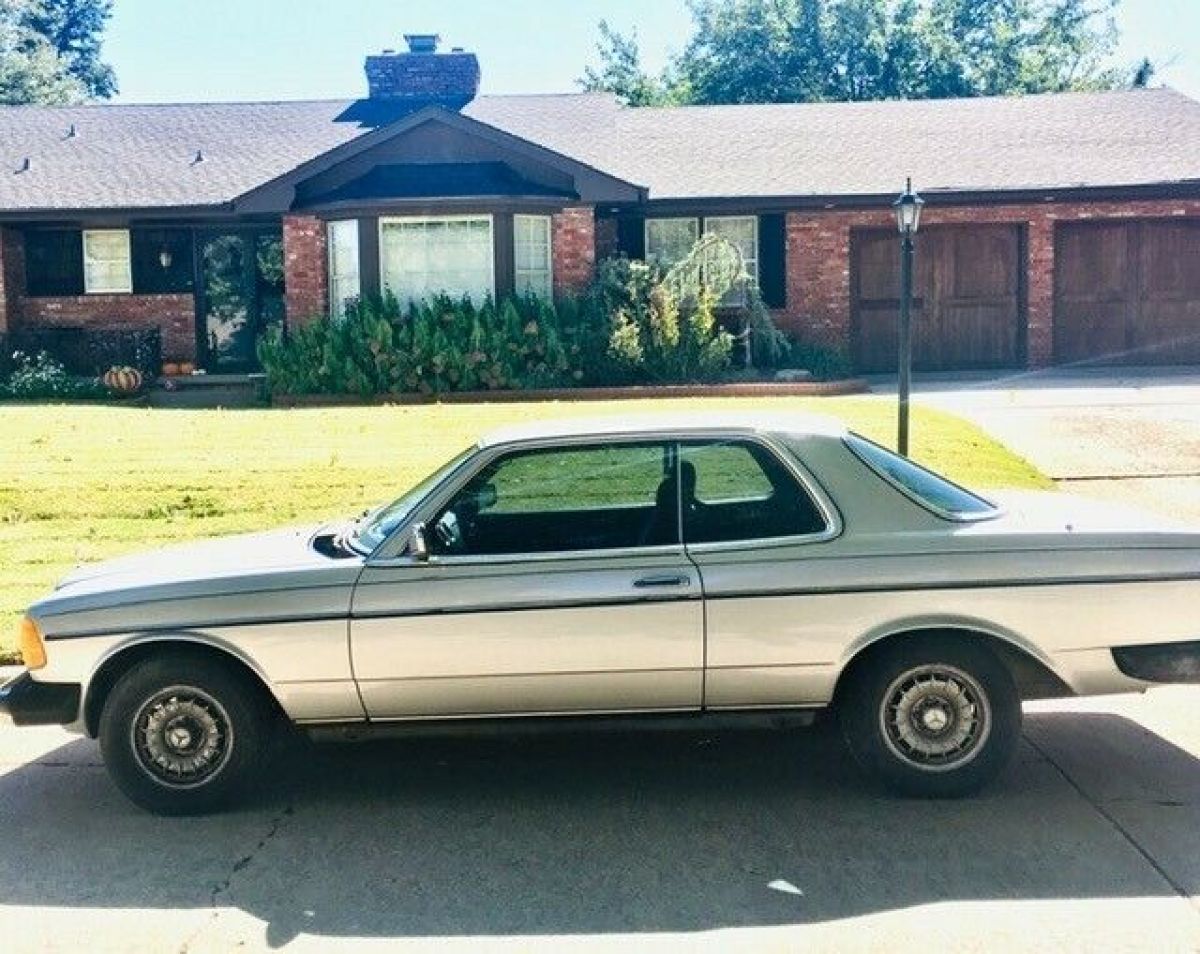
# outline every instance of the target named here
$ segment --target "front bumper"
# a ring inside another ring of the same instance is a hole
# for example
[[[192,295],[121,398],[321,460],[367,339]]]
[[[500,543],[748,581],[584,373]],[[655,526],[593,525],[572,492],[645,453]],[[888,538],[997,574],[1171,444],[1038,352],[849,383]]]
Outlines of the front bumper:
[[[1200,640],[1185,642],[1116,647],[1111,650],[1115,663],[1122,673],[1130,677],[1150,682],[1167,683],[1200,683]]]
[[[0,687],[0,724],[10,724],[20,726],[67,724],[75,722],[78,717],[81,687],[74,683],[45,683],[34,680],[28,672],[23,672]]]

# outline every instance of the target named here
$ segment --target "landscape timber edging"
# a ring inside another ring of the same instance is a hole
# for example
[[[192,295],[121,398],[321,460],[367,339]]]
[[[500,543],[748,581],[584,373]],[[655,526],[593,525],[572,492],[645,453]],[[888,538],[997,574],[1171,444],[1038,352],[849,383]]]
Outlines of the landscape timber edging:
[[[409,392],[367,396],[340,394],[275,394],[271,400],[273,406],[288,408],[369,405],[423,405],[439,403],[502,403],[718,397],[841,396],[868,392],[868,382],[860,377],[833,381],[775,382],[736,382],[724,384],[708,384],[618,387],[592,387],[549,389],[478,391],[429,393]]]

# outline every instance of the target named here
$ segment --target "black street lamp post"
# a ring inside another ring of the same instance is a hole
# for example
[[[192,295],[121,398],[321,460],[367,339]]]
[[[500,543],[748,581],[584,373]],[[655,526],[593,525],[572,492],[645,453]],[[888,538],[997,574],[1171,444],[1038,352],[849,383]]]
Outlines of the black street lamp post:
[[[905,190],[893,204],[898,228],[901,235],[901,278],[899,323],[898,424],[897,449],[902,456],[909,456],[909,400],[911,385],[912,345],[911,310],[914,246],[914,237],[918,229],[921,211],[924,201],[912,191],[911,179],[907,179]]]

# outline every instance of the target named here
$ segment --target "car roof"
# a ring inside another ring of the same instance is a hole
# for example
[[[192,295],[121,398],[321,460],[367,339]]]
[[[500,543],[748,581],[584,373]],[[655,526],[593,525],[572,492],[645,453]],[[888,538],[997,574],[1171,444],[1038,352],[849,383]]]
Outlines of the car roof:
[[[646,435],[699,435],[715,432],[755,433],[839,437],[846,434],[845,424],[833,417],[803,413],[732,411],[717,410],[712,412],[636,413],[620,416],[562,418],[539,420],[499,428],[484,435],[479,442],[480,447],[574,437],[618,437]]]

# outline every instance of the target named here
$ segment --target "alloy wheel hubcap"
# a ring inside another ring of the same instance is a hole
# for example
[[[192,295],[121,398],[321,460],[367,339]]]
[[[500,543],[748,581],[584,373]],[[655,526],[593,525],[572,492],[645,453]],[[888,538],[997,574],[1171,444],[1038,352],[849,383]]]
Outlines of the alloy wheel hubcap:
[[[986,694],[978,682],[966,672],[948,665],[927,665],[909,670],[894,680],[885,693],[880,711],[880,721],[885,741],[893,753],[906,763],[926,771],[944,771],[960,767],[976,756],[990,733],[991,715]]]
[[[233,735],[228,715],[219,702],[198,688],[177,686],[159,692],[145,702],[132,723],[131,744],[139,766],[157,782],[174,787],[186,788],[195,787],[209,781],[223,769],[232,753]]]

